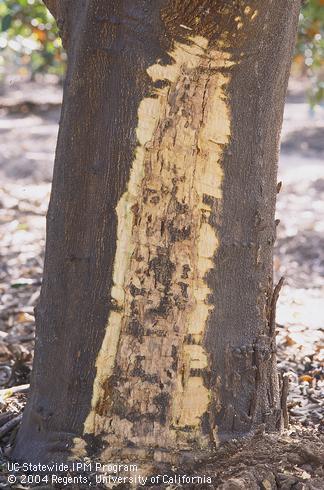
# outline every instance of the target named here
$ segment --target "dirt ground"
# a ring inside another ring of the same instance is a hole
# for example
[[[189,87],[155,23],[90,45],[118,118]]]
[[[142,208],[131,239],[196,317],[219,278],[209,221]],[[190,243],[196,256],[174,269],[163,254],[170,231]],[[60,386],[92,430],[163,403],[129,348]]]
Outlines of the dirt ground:
[[[193,488],[246,489],[324,489],[324,429],[323,414],[324,384],[323,380],[324,326],[324,219],[324,105],[311,110],[305,98],[302,83],[291,80],[285,111],[278,180],[283,182],[277,205],[278,232],[274,265],[276,280],[285,275],[285,283],[279,299],[277,315],[278,366],[281,373],[287,373],[290,381],[288,404],[291,426],[280,436],[258,434],[244,441],[233,441],[221,448],[213,458],[180,470],[213,476],[213,484],[197,485]],[[33,352],[34,330],[34,318],[33,309],[38,298],[41,282],[45,235],[45,217],[49,196],[55,145],[60,114],[61,89],[56,84],[16,83],[10,84],[0,99],[0,338],[0,437],[2,461],[13,442],[27,394]],[[8,486],[4,462],[0,474],[0,488],[27,488],[22,485]],[[175,483],[160,488],[183,488]]]

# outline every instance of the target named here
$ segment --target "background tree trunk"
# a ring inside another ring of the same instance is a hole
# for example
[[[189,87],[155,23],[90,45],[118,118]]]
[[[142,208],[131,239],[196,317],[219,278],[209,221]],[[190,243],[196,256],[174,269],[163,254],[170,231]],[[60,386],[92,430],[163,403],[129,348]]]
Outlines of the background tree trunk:
[[[299,0],[238,1],[186,0],[121,0],[114,2],[64,0],[48,2],[60,25],[69,60],[48,217],[45,267],[40,302],[36,309],[37,335],[31,393],[14,452],[14,458],[38,461],[99,452],[106,460],[116,453],[170,460],[174,451],[212,450],[220,441],[247,433],[264,423],[267,430],[279,430],[282,416],[275,361],[275,304],[278,290],[272,291],[272,257],[275,234],[274,216],[279,133],[299,10]]]

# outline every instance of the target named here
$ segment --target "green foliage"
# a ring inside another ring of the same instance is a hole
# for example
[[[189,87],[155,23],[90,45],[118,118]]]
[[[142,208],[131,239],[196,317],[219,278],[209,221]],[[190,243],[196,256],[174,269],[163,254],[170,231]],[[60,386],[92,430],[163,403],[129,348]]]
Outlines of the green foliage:
[[[312,78],[313,83],[313,87],[310,94],[310,101],[312,105],[319,103],[324,97],[324,0],[307,0],[304,4],[300,15],[298,35],[296,49],[296,53],[294,58],[295,64],[299,65],[301,72],[306,74]]]
[[[65,67],[65,57],[58,34],[56,25],[54,19],[44,5],[41,0],[0,0],[0,55],[4,56],[7,52],[11,59],[18,67],[18,72],[23,73],[30,73],[32,77],[37,72],[53,73],[59,75],[63,74]]]

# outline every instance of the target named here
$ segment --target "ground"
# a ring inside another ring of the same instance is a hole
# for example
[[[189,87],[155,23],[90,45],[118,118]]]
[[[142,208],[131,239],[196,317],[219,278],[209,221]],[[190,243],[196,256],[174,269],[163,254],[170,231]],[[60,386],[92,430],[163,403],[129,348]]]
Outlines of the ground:
[[[279,299],[277,315],[278,365],[281,373],[287,373],[290,380],[288,402],[290,426],[281,436],[257,434],[244,441],[233,441],[220,449],[212,459],[179,469],[179,473],[212,475],[213,485],[203,484],[194,488],[244,489],[324,489],[324,468],[323,375],[322,376],[324,310],[321,306],[324,288],[324,224],[322,219],[324,208],[324,137],[324,107],[318,107],[312,112],[305,98],[303,83],[292,80],[285,110],[278,181],[283,183],[278,197],[277,216],[279,222],[274,266],[276,280],[285,275],[285,283]],[[13,442],[28,389],[29,377],[32,361],[34,333],[34,320],[33,309],[38,297],[41,282],[45,234],[45,215],[48,202],[55,144],[60,111],[61,86],[50,83],[20,83],[16,81],[8,86],[0,98],[0,133],[2,142],[0,156],[0,386],[0,435],[3,462]],[[0,479],[0,488],[27,488],[22,485],[8,486],[6,472],[5,468]],[[181,488],[176,484],[171,484],[162,488]]]

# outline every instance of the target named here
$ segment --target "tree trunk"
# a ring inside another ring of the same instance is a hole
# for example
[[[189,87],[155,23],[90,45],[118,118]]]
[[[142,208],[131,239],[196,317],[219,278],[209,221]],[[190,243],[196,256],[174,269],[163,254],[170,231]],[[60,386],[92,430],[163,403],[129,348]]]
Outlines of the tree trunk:
[[[37,334],[31,393],[14,450],[14,458],[37,461],[56,460],[95,452],[107,460],[117,454],[127,457],[165,459],[189,450],[208,452],[223,440],[244,435],[263,425],[269,432],[280,429],[282,416],[275,355],[275,305],[278,294],[272,283],[272,257],[276,231],[274,218],[278,148],[284,101],[299,11],[299,1],[127,0],[109,1],[87,0],[53,0],[48,3],[60,26],[69,61],[57,149],[51,199],[47,219],[47,238],[44,277],[40,300],[36,310]]]

